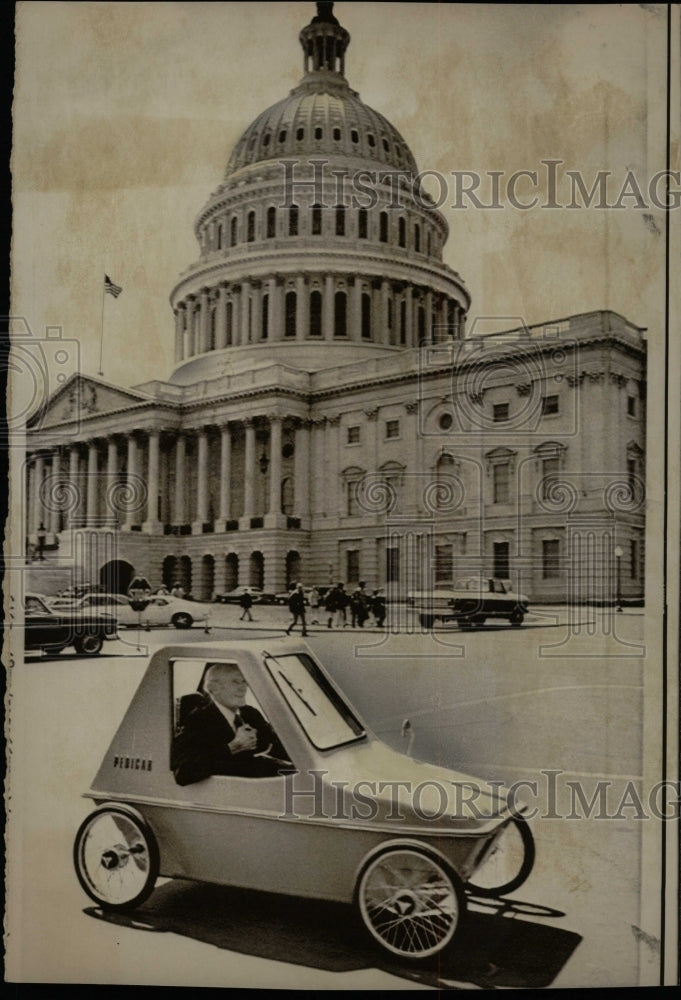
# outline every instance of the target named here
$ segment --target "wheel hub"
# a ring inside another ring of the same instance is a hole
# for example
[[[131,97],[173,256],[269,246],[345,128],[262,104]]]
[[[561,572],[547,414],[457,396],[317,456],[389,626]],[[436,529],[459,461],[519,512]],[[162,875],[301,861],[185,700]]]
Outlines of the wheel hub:
[[[127,863],[128,857],[128,851],[121,845],[118,845],[103,852],[101,858],[101,865],[107,870],[113,870],[117,868],[122,867]]]

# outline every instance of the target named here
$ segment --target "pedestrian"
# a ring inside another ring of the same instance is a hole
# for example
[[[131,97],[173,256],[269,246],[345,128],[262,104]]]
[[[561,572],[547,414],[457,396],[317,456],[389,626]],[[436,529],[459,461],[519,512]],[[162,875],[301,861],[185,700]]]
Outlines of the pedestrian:
[[[289,609],[294,618],[286,631],[287,635],[290,635],[299,618],[301,623],[302,635],[307,637],[307,632],[305,612],[305,600],[303,587],[302,583],[298,583],[291,595],[289,599]]]
[[[363,622],[363,605],[359,588],[356,588],[353,592],[350,600],[351,622],[353,628],[358,626],[362,628]]]
[[[372,612],[374,616],[376,625],[379,628],[383,628],[386,615],[386,604],[385,599],[380,590],[374,590],[373,592],[371,606]]]
[[[239,620],[247,620],[252,622],[253,620],[250,609],[251,609],[253,602],[252,596],[248,588],[245,588],[239,600],[240,607],[242,608],[242,614]]]
[[[44,562],[44,550],[46,538],[46,529],[42,521],[41,521],[37,530],[37,559]]]
[[[337,587],[332,587],[327,591],[325,602],[325,606],[328,618],[327,623],[327,627],[331,629],[337,609]]]
[[[348,626],[347,617],[347,608],[350,602],[350,597],[345,591],[343,582],[339,582],[337,586],[336,601],[336,624],[338,628]]]
[[[310,614],[315,617],[311,617],[311,624],[318,624],[318,620],[317,616],[320,602],[320,595],[317,587],[313,586],[310,591],[308,601],[309,599]]]

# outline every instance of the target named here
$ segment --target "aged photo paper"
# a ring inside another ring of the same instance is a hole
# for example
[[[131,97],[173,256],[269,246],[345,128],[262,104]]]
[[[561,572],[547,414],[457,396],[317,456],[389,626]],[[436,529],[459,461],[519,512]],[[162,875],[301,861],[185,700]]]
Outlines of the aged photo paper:
[[[4,547],[7,780],[6,979],[16,983],[327,989],[562,988],[674,985],[678,979],[679,246],[680,242],[679,5],[358,3],[57,3],[17,3],[12,147],[11,348],[8,375],[9,508]]]

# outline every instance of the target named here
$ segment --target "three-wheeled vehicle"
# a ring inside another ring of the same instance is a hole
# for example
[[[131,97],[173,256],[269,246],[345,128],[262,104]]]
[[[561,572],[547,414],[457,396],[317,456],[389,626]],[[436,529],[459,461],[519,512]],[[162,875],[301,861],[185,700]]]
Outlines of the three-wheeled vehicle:
[[[76,871],[83,890],[105,910],[136,908],[151,894],[158,876],[196,880],[353,904],[371,938],[390,952],[410,960],[428,959],[452,943],[466,910],[466,892],[494,896],[512,891],[526,880],[534,860],[534,842],[526,821],[498,788],[441,767],[417,761],[385,745],[366,727],[306,644],[298,639],[263,638],[233,642],[175,645],[156,650],[87,794],[97,805],[79,828],[73,849]],[[287,753],[270,776],[254,778],[221,774],[179,786],[171,769],[171,744],[188,716],[208,699],[202,686],[208,665],[216,663],[236,664],[248,685],[247,701],[267,719]]]

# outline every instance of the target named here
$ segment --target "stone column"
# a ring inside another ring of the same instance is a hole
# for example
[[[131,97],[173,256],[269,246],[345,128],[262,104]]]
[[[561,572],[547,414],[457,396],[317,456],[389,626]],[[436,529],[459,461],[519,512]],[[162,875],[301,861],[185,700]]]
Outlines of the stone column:
[[[300,341],[305,339],[306,333],[309,329],[309,301],[308,290],[304,275],[298,274],[296,281],[296,295],[297,299],[296,322],[296,340]]]
[[[221,433],[220,487],[219,502],[219,527],[216,522],[215,531],[226,531],[226,523],[230,518],[231,469],[231,432],[228,424],[223,424],[220,429]]]
[[[210,314],[209,291],[207,287],[201,289],[200,299],[199,338],[199,349],[198,353],[206,353],[210,348]]]
[[[253,419],[249,417],[244,419],[245,433],[245,458],[244,481],[244,508],[240,526],[246,529],[250,528],[250,520],[254,516],[255,480],[255,427]]]
[[[197,353],[195,322],[195,306],[193,296],[188,296],[185,303],[187,334],[187,353],[188,357],[193,357]]]
[[[433,337],[433,294],[432,290],[428,289],[425,295],[425,337],[427,342],[431,344]]]
[[[380,343],[387,345],[390,343],[390,332],[388,326],[388,314],[389,282],[385,278],[381,280],[380,291],[380,310],[379,319],[381,326]]]
[[[309,420],[303,420],[297,428],[295,436],[294,469],[294,506],[295,516],[301,518],[301,521],[306,521],[309,516],[310,503],[309,462],[310,439]]]
[[[54,534],[60,533],[60,512],[58,508],[58,498],[61,494],[61,455],[58,447],[52,453],[52,461],[50,473],[50,488],[48,492],[50,499],[49,522],[47,526],[49,531]]]
[[[281,508],[282,449],[282,420],[281,416],[274,414],[269,417],[270,427],[270,463],[269,502],[268,513],[265,519],[265,527],[272,528],[283,526],[283,516]]]
[[[280,339],[277,335],[277,324],[278,320],[277,313],[279,309],[279,304],[277,292],[277,283],[275,278],[270,278],[267,283],[268,301],[268,312],[267,339],[271,342]]]
[[[271,322],[273,323],[272,332],[272,340],[277,342],[282,340],[284,333],[284,310],[285,306],[284,289],[284,283],[281,277],[277,276],[274,280],[272,304],[270,312]]]
[[[333,342],[334,332],[335,306],[334,299],[334,276],[328,273],[325,277],[325,285],[323,307],[323,337],[325,341]]]
[[[184,303],[180,303],[175,310],[175,343],[174,354],[176,363],[181,362],[184,356],[184,334],[185,312]]]
[[[69,460],[69,482],[72,498],[71,508],[68,515],[68,524],[69,528],[79,526],[82,504],[80,474],[80,458],[78,446],[74,444],[70,447]]]
[[[149,432],[148,439],[147,509],[147,517],[142,529],[148,534],[161,534],[162,527],[158,514],[158,502],[160,478],[159,473],[159,454],[160,432],[154,429]]]
[[[251,320],[251,340],[258,343],[261,339],[262,329],[262,284],[258,282],[253,285]]]
[[[87,482],[86,499],[86,524],[92,527],[97,526],[98,518],[98,498],[97,494],[99,482],[98,457],[98,446],[96,440],[89,440],[88,445]]]
[[[118,451],[116,439],[113,437],[109,437],[107,443],[107,465],[106,480],[105,503],[105,523],[109,526],[116,526],[118,522],[118,512],[115,505],[115,489],[118,477]]]
[[[350,337],[352,340],[361,341],[362,337],[362,311],[361,307],[362,293],[362,282],[359,277],[355,277],[354,283],[352,291],[351,304]]]
[[[250,281],[244,280],[241,285],[240,302],[240,334],[239,343],[246,346],[249,342],[250,322],[250,296],[251,286]]]
[[[197,440],[197,477],[196,508],[196,519],[192,526],[192,534],[202,534],[203,526],[208,516],[208,438],[206,428],[201,428],[198,433]]]
[[[173,517],[172,519],[174,524],[186,524],[185,493],[185,470],[186,440],[183,433],[179,432],[177,436],[175,458],[176,463],[175,480],[175,496]]]
[[[216,308],[216,348],[221,349],[225,348],[227,341],[226,309],[227,291],[225,284],[221,282],[218,292],[218,298]]]
[[[138,457],[137,446],[137,442],[134,434],[129,434],[127,444],[127,480],[128,508],[126,512],[125,526],[129,531],[132,526],[138,524],[140,520],[136,502],[136,498],[141,494],[140,484],[137,471],[137,461]]]
[[[33,493],[32,497],[33,503],[34,532],[38,530],[40,524],[43,523],[44,513],[43,505],[41,495],[41,490],[43,482],[45,469],[43,455],[36,455],[33,480]]]

